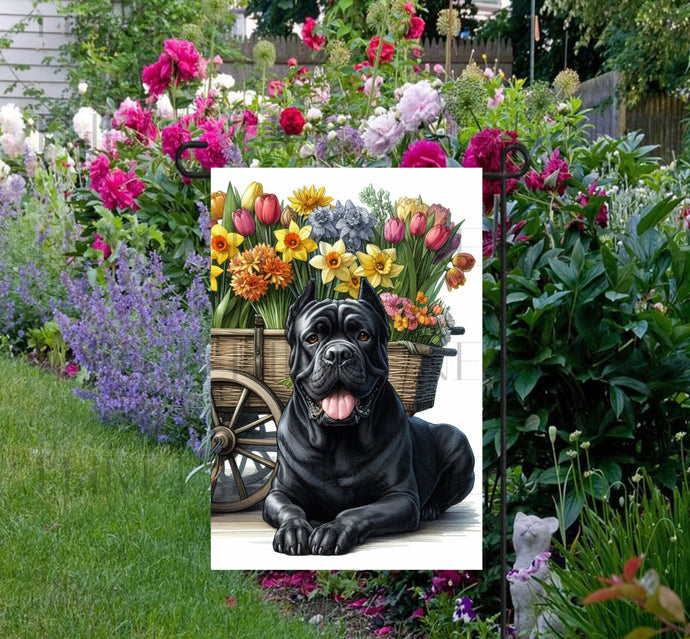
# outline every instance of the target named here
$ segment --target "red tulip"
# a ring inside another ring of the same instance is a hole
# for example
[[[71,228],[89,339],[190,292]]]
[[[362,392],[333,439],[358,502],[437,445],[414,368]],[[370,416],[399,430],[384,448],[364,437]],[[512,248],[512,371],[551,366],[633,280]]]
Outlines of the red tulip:
[[[255,220],[249,211],[245,208],[241,208],[232,213],[232,220],[236,230],[241,236],[252,236],[255,230]]]
[[[436,251],[444,245],[450,236],[451,229],[445,226],[435,225],[434,224],[427,234],[424,241],[426,248]]]
[[[424,234],[426,230],[427,224],[427,218],[425,213],[419,211],[412,216],[410,223],[410,231],[411,235],[416,236],[420,236]]]
[[[257,218],[261,223],[267,226],[275,223],[280,219],[281,213],[281,208],[277,196],[273,194],[264,194],[257,197],[254,205]]]
[[[384,226],[384,237],[387,241],[395,244],[399,243],[403,240],[405,232],[405,226],[404,222],[396,217],[387,220]]]

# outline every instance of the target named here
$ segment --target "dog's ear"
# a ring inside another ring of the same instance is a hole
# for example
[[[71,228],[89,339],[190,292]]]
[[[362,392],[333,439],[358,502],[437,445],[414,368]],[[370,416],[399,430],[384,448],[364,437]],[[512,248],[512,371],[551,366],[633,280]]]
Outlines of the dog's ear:
[[[315,279],[310,279],[305,288],[298,298],[293,302],[288,311],[285,326],[286,333],[289,343],[291,340],[291,332],[295,319],[306,306],[309,302],[316,301],[316,290]]]
[[[359,299],[366,302],[372,306],[372,307],[381,318],[386,326],[388,326],[388,318],[382,302],[379,296],[366,278],[362,277],[360,280]]]

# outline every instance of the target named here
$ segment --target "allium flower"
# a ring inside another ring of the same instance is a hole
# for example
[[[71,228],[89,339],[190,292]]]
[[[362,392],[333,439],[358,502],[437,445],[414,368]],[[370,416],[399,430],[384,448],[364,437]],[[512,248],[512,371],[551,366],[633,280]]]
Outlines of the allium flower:
[[[580,79],[577,71],[567,68],[559,72],[552,83],[558,97],[566,99],[572,97],[578,89],[580,85]]]
[[[230,233],[219,223],[212,226],[211,231],[211,258],[221,265],[228,259],[233,257],[239,253],[238,247],[242,244],[244,237],[236,233]]]
[[[415,131],[423,124],[437,120],[441,113],[443,107],[440,95],[436,90],[432,88],[428,80],[424,80],[408,87],[405,90],[398,105],[402,123],[406,131]]]
[[[345,66],[349,64],[351,57],[350,51],[342,39],[329,42],[326,48],[326,52],[328,56],[329,63],[333,66],[337,68]]]
[[[254,63],[262,73],[263,72],[275,65],[276,57],[276,49],[274,44],[267,40],[259,40],[254,46],[252,53]]]
[[[386,0],[378,0],[369,4],[366,16],[366,25],[373,31],[378,31],[382,25],[385,25],[389,23],[390,3]]]
[[[366,123],[366,128],[362,136],[363,141],[367,152],[376,157],[381,157],[387,155],[393,150],[404,134],[404,129],[402,124],[397,120],[392,112],[379,116],[373,116],[369,117]]]
[[[268,287],[268,282],[261,276],[253,273],[239,272],[232,275],[231,285],[234,293],[240,297],[251,302],[255,302],[267,293]]]
[[[304,128],[306,121],[303,115],[299,109],[295,107],[290,107],[282,110],[280,117],[280,126],[287,135],[301,134]]]
[[[356,251],[362,248],[365,241],[370,239],[375,235],[373,230],[377,223],[377,218],[363,207],[356,206],[349,198],[344,205],[338,200],[333,210],[333,214],[336,220],[336,227],[341,237],[350,251]]]
[[[379,58],[379,64],[390,63],[392,60],[396,45],[388,43],[384,40],[381,45],[381,50]],[[373,36],[367,48],[367,57],[370,63],[374,66],[381,39],[379,36]]]
[[[101,116],[95,110],[90,107],[82,107],[74,114],[72,122],[73,128],[79,138],[87,142],[91,146],[98,147],[98,139],[100,130]]]
[[[339,234],[336,224],[336,217],[333,209],[329,206],[319,206],[311,212],[309,219],[312,229],[311,237],[316,241],[320,241],[324,238],[337,238]]]
[[[298,215],[308,216],[312,211],[318,207],[326,207],[332,202],[333,198],[325,195],[325,187],[322,187],[317,190],[313,184],[310,188],[305,186],[300,189],[293,191],[293,197],[287,197],[291,207]]]
[[[307,17],[303,25],[301,33],[303,42],[308,48],[316,51],[320,50],[326,41],[325,37],[314,33],[314,28],[317,24],[315,20],[311,17]]]
[[[460,125],[470,125],[475,123],[475,118],[479,119],[487,110],[486,95],[481,75],[477,76],[463,72],[460,77],[444,86],[444,97],[448,111],[454,120]]]
[[[98,191],[105,177],[110,171],[110,158],[105,154],[101,154],[94,158],[89,166],[90,184],[90,188],[95,191]]]
[[[544,81],[537,80],[528,87],[525,99],[525,108],[530,118],[541,117],[555,103],[555,96],[548,83]]]
[[[162,129],[161,134],[161,144],[163,152],[168,155],[171,159],[175,159],[177,150],[182,143],[191,141],[192,137],[190,132],[185,126],[182,121],[178,121]],[[184,151],[183,157],[189,157],[189,151]]]
[[[355,274],[367,278],[373,287],[381,286],[388,288],[393,288],[392,278],[397,277],[402,271],[405,266],[395,264],[396,256],[396,249],[393,248],[381,250],[379,247],[372,244],[367,244],[366,249],[367,253],[357,252],[357,256],[360,262],[360,266],[355,270]]]
[[[307,261],[309,252],[316,250],[317,246],[313,239],[310,238],[311,226],[305,226],[301,228],[294,222],[291,222],[289,228],[274,231],[274,234],[278,240],[276,247],[276,251],[282,253],[284,262],[291,262],[294,258],[303,261]]]
[[[309,262],[310,265],[317,269],[321,270],[321,277],[324,284],[330,282],[336,277],[342,281],[349,281],[349,266],[355,262],[355,256],[346,252],[346,247],[343,240],[339,239],[333,245],[323,241],[319,243],[320,254],[313,257]]]
[[[147,145],[151,140],[155,140],[158,132],[153,122],[150,110],[142,108],[138,100],[134,101],[127,97],[115,112],[112,121],[113,127],[117,129],[127,128],[133,131],[137,140]]]
[[[355,262],[348,267],[349,278],[336,286],[334,290],[339,292],[346,293],[354,299],[358,299],[361,280],[361,276],[354,274],[358,267]]]
[[[135,201],[145,188],[144,182],[139,179],[132,168],[126,174],[124,170],[118,168],[107,174],[101,180],[98,192],[102,200],[103,206],[109,209],[126,209],[130,208],[136,210],[138,207]]]
[[[440,35],[445,36],[450,35],[454,36],[460,31],[461,25],[460,15],[457,10],[453,9],[452,10],[444,9],[439,12],[437,20],[437,30]]]
[[[446,167],[446,155],[440,144],[434,141],[419,140],[409,146],[403,155],[399,167]]]
[[[453,621],[462,621],[465,623],[469,623],[475,620],[477,615],[473,609],[473,601],[468,597],[464,597],[456,599],[456,607],[453,616]]]

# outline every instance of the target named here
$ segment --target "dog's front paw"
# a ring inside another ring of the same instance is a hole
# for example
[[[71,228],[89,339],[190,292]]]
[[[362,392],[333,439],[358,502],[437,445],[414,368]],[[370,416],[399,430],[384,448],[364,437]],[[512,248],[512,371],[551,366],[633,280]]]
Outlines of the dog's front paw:
[[[356,533],[352,525],[342,520],[333,520],[314,529],[311,534],[309,540],[309,544],[312,554],[325,555],[337,555],[347,553],[357,543]]]
[[[313,528],[306,520],[299,518],[294,518],[279,527],[275,534],[273,542],[273,548],[276,552],[283,553],[290,555],[304,555],[309,553],[309,541]]]

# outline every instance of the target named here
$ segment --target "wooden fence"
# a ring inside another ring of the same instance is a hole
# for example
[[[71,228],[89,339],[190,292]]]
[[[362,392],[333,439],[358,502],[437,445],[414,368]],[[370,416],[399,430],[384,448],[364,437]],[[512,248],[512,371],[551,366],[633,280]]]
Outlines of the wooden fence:
[[[628,107],[617,95],[617,89],[620,79],[618,72],[609,72],[581,84],[578,94],[582,99],[584,107],[593,109],[587,120],[594,126],[589,136],[593,138],[603,134],[616,137],[632,131],[644,132],[646,143],[659,145],[658,154],[666,161],[670,161],[680,153],[684,136],[687,129],[687,123],[682,121],[687,117],[683,101],[667,94],[648,95],[644,97],[633,107]]]
[[[483,67],[483,54],[485,54],[488,63],[491,67],[496,63],[509,77],[512,73],[513,61],[512,43],[507,40],[485,41],[461,40],[456,39],[451,46],[451,70],[457,77],[472,59]],[[276,46],[276,64],[270,75],[279,79],[287,73],[287,59],[295,58],[300,66],[305,66],[310,69],[325,62],[325,55],[323,51],[313,52],[306,48],[299,37],[295,36],[269,38]],[[241,52],[243,59],[225,64],[222,71],[232,74],[240,85],[252,72],[252,50],[259,38],[253,36],[249,38],[234,39],[233,43]],[[423,52],[422,64],[430,64],[432,68],[437,63],[445,66],[445,40],[431,40],[420,43]],[[361,61],[352,59],[352,64]]]

